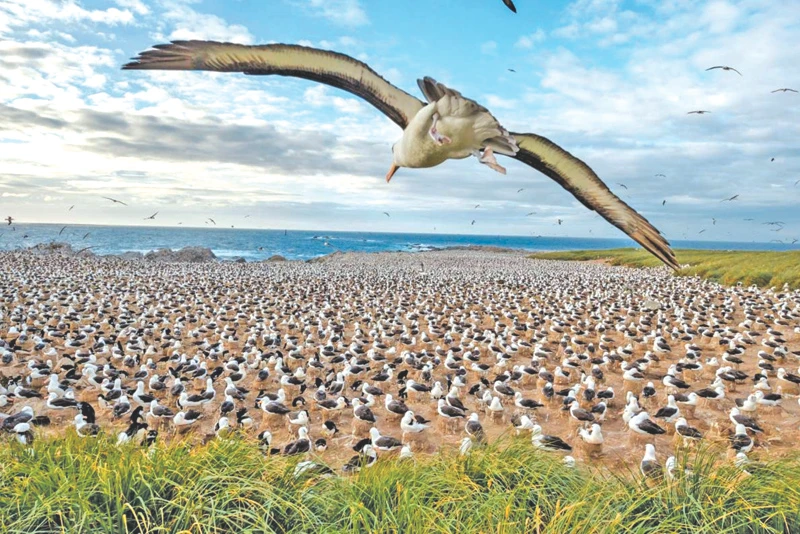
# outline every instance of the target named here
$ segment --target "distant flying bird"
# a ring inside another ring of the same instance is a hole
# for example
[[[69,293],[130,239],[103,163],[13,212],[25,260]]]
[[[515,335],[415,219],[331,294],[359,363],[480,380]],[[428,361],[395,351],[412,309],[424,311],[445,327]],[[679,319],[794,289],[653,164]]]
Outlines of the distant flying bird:
[[[81,249],[75,253],[76,256],[80,255],[83,252],[97,247],[95,246],[89,246],[82,249]]]
[[[536,212],[530,212],[526,214],[526,217],[536,214]]]
[[[60,236],[67,227],[68,226],[65,226],[60,230],[58,235]]]
[[[217,224],[212,218],[208,218],[208,221],[212,222],[215,226]]]
[[[791,241],[791,244],[796,244],[794,243],[798,242],[798,240],[799,239],[795,238]]]
[[[521,188],[517,190],[517,194],[525,190],[523,189],[525,188]]]
[[[156,212],[150,216],[146,218],[143,219],[145,220],[154,220],[156,216],[159,212],[158,211]]]
[[[712,225],[715,225],[716,223],[716,219],[714,218],[712,218]]]
[[[512,0],[503,0],[503,2],[512,12],[517,13],[516,8]]]
[[[516,73],[516,70],[514,69],[508,68],[510,69],[507,69],[509,72]]]
[[[101,197],[104,199],[112,201],[114,203],[116,203],[127,206],[127,205],[125,202],[108,197]]]
[[[613,193],[586,164],[550,141],[538,135],[507,132],[485,107],[429,77],[418,79],[418,85],[427,102],[423,102],[389,83],[364,63],[343,54],[307,47],[287,44],[245,45],[204,41],[176,41],[143,52],[131,62],[122,67],[126,70],[193,70],[225,72],[240,72],[252,75],[276,75],[297,77],[326,84],[349,92],[367,101],[403,129],[401,140],[393,145],[391,166],[385,177],[388,183],[400,168],[431,168],[451,159],[462,159],[474,154],[479,156],[479,161],[500,173],[506,173],[495,157],[498,153],[513,158],[540,171],[569,191],[585,206],[601,215],[666,264],[676,269],[678,265],[666,239],[643,217]]]
[[[661,173],[657,174],[655,174],[655,177],[666,177],[666,175]]]
[[[474,220],[472,220],[471,225],[474,225],[476,221]]]
[[[770,161],[773,162],[774,162],[775,158],[773,156]]]
[[[390,214],[388,212],[384,212],[382,213],[388,217],[390,217]]]
[[[628,188],[625,184],[621,183],[618,183],[616,184],[627,190]]]
[[[771,91],[771,93],[782,92],[789,92],[798,93],[798,91],[790,88],[781,88],[779,89],[778,89]]]
[[[76,206],[72,205],[68,210],[68,211],[72,211],[72,209]]]
[[[82,240],[83,239],[85,240],[91,233],[92,232],[88,232],[83,236]]]
[[[710,111],[704,110],[698,110],[694,111],[691,111],[686,114],[697,114],[701,115],[704,114],[711,113]]]
[[[664,206],[666,204],[667,200],[665,198],[662,202],[662,206]]]
[[[797,180],[794,184],[794,186],[798,186],[796,185],[800,184],[800,180]]]
[[[740,194],[737,194],[733,196],[732,197],[721,200],[720,202],[732,201],[738,199],[739,195]]]
[[[707,230],[705,229],[704,229],[699,232],[698,233],[698,234],[702,234]]]
[[[244,218],[246,219],[250,217],[250,215],[245,215]]]
[[[8,225],[11,225],[14,220],[11,216],[8,216],[5,220],[7,221]]]
[[[717,69],[721,69],[725,71],[733,71],[740,75],[741,77],[741,73],[736,69],[732,67],[726,66],[716,66],[706,69],[706,71],[709,71]]]
[[[755,219],[751,218],[746,218],[742,220],[746,221],[752,221]]]
[[[563,220],[561,219],[557,219],[557,221],[558,225],[562,225]]]
[[[768,225],[781,225],[781,226],[785,225],[785,222],[779,221],[774,221],[770,222],[766,222],[761,224]]]

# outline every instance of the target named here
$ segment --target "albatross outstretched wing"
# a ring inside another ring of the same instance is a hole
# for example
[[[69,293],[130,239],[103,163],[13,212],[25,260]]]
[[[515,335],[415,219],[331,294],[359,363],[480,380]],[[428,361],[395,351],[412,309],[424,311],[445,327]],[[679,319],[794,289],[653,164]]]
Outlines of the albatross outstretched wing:
[[[420,100],[396,87],[381,77],[366,64],[344,54],[295,45],[276,44],[252,46],[208,41],[174,41],[170,44],[155,45],[152,49],[143,52],[121,68],[132,70],[199,70],[223,72],[240,72],[250,75],[278,75],[302,78],[318,82],[342,89],[362,98],[377,108],[403,129],[424,105]]]
[[[546,138],[533,134],[512,133],[510,134],[515,138],[520,149],[515,158],[548,176],[570,192],[583,204],[590,209],[597,212],[612,224],[621,230],[668,266],[677,270],[679,266],[667,240],[648,221],[612,192],[588,165]]]

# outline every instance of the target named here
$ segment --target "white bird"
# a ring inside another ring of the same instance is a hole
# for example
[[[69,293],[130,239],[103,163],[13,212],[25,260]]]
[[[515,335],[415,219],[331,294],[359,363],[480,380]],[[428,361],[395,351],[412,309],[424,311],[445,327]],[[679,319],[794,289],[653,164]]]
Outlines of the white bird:
[[[603,437],[600,425],[596,423],[594,423],[589,431],[583,428],[579,429],[579,434],[582,439],[588,444],[598,445],[604,443],[604,437]]]
[[[427,100],[427,104],[389,83],[364,63],[343,54],[296,45],[274,44],[253,46],[207,41],[176,41],[144,52],[122,68],[130,70],[199,70],[223,72],[241,72],[253,75],[281,75],[305,78],[342,89],[366,100],[403,129],[403,136],[392,148],[393,160],[386,177],[387,183],[399,168],[430,168],[449,160],[477,156],[480,162],[501,173],[506,173],[494,158],[495,153],[511,157],[538,170],[564,187],[589,209],[596,211],[669,266],[677,270],[678,264],[668,243],[648,221],[610,191],[590,167],[547,139],[534,134],[508,133],[485,107],[428,77],[418,79],[418,86]]]

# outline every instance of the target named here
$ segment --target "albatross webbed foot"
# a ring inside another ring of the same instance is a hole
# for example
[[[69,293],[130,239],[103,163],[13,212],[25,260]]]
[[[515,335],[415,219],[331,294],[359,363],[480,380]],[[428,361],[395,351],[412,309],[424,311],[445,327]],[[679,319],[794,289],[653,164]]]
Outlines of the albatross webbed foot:
[[[431,127],[429,131],[430,136],[436,144],[440,146],[448,144],[452,142],[450,138],[446,136],[439,133],[436,127],[439,117],[438,113],[433,115],[433,122]]]
[[[484,148],[483,155],[479,155],[479,162],[488,166],[492,169],[504,175],[506,174],[506,169],[498,163],[494,155],[493,151],[491,147]]]

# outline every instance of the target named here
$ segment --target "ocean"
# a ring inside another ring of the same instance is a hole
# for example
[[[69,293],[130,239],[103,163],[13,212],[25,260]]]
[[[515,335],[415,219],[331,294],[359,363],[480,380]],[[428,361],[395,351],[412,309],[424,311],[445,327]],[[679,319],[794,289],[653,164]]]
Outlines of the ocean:
[[[187,246],[208,247],[221,259],[243,258],[249,261],[259,261],[277,254],[289,259],[308,259],[338,251],[378,252],[383,251],[420,251],[457,246],[492,246],[535,251],[550,251],[616,248],[638,246],[628,238],[587,238],[436,234],[310,231],[290,230],[119,226],[33,224],[16,224],[0,227],[0,251],[30,247],[40,243],[63,242],[71,244],[76,251],[87,246],[97,255],[118,254],[129,251],[146,252],[162,248],[177,249]],[[674,240],[671,245],[676,248],[727,250],[797,250],[797,246],[775,243],[692,241]]]

